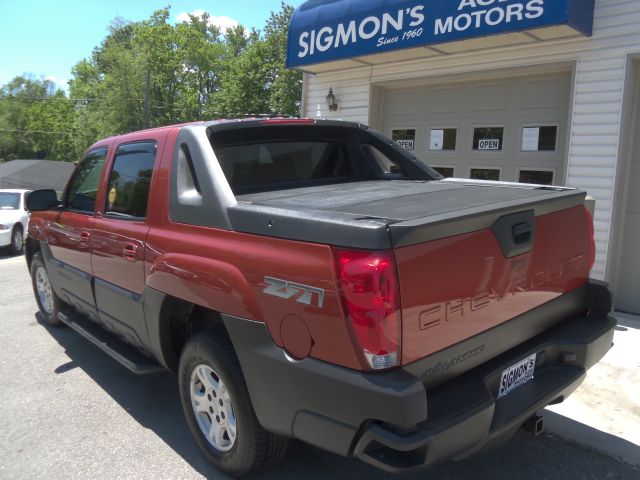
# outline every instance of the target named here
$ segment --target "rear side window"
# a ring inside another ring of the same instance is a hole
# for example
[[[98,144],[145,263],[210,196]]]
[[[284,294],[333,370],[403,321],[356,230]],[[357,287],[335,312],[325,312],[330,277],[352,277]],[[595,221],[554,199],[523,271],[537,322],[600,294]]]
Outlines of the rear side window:
[[[94,213],[96,198],[99,186],[102,171],[107,153],[107,148],[99,148],[88,153],[86,157],[82,160],[76,169],[69,183],[65,197],[65,205],[67,209],[78,212],[87,213]]]
[[[396,162],[392,161],[388,156],[383,153],[378,149],[372,145],[364,144],[363,148],[366,153],[374,162],[378,167],[381,172],[386,176],[393,175],[401,175],[402,171]]]
[[[234,191],[260,190],[260,186],[270,186],[288,184],[298,185],[311,184],[349,177],[351,172],[347,158],[341,145],[328,142],[311,141],[307,142],[279,142],[232,146],[216,148],[215,152],[227,179]]]
[[[0,192],[0,210],[15,210],[19,209],[20,205],[20,193],[14,193]]]
[[[123,145],[118,148],[108,184],[105,214],[114,217],[142,219],[146,218],[149,192],[157,148],[155,142],[142,142],[133,144]]]

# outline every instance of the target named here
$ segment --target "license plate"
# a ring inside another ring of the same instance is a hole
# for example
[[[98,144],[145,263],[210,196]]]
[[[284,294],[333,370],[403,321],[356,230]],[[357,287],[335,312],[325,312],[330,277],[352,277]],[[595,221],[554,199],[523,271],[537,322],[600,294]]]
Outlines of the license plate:
[[[498,394],[498,398],[504,397],[504,396],[533,379],[537,354],[534,354],[510,367],[502,372]]]

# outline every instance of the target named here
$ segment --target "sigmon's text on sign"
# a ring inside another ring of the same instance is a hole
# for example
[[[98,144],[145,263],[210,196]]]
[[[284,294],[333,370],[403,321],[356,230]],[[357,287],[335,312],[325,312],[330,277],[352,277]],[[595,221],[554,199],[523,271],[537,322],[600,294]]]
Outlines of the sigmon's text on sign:
[[[586,35],[590,35],[593,24],[593,5],[587,0],[421,0],[360,2],[356,0],[339,1],[315,4],[307,3],[297,10],[292,20],[289,38],[288,66],[292,67],[344,58],[351,58],[394,50],[449,42],[463,39],[565,24]],[[590,7],[591,11],[579,11]],[[341,14],[348,10],[348,15]]]

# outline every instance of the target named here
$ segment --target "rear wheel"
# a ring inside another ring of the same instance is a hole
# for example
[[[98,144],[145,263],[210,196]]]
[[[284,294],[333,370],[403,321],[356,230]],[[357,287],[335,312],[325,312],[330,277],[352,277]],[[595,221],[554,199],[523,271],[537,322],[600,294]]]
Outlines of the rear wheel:
[[[52,286],[46,267],[40,253],[35,253],[32,259],[31,268],[32,283],[36,300],[39,308],[40,313],[45,323],[52,326],[57,326],[61,323],[58,317],[62,303],[58,296],[54,292]]]
[[[22,254],[24,249],[24,235],[22,225],[18,223],[14,227],[12,233],[11,240],[11,244],[9,248],[10,252],[15,255]]]
[[[262,428],[255,415],[239,363],[230,342],[224,336],[217,336],[212,333],[203,333],[194,336],[187,343],[181,356],[179,371],[180,393],[183,409],[190,429],[197,443],[209,461],[222,471],[236,477],[258,472],[281,459],[286,450],[288,439],[269,433]]]

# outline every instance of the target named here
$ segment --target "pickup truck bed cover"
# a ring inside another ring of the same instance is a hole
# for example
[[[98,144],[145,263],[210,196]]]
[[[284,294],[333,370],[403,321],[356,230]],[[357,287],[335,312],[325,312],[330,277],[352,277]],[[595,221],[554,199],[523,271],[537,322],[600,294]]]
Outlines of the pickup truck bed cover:
[[[230,208],[229,213],[234,229],[247,233],[275,236],[297,240],[331,243],[347,247],[381,249],[400,247],[490,227],[502,215],[529,209],[539,216],[583,204],[585,197],[584,192],[563,188],[545,188],[504,184],[500,185],[459,181],[436,181],[378,180],[374,181],[353,182],[265,192],[237,196],[238,205]],[[378,230],[378,235],[372,235],[370,230]],[[327,232],[326,225],[333,225]]]

